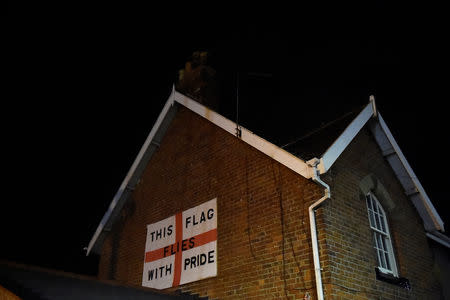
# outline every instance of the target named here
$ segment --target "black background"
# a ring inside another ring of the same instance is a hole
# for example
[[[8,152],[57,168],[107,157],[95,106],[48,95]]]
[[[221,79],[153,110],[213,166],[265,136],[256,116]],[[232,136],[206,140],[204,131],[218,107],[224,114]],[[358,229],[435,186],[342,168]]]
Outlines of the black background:
[[[371,94],[375,95],[378,107],[405,155],[446,224],[450,222],[445,188],[448,180],[447,129],[448,42],[441,8],[410,3],[373,1],[369,4],[352,3],[285,6],[270,4],[244,7],[232,4],[190,4],[182,7],[178,4],[127,3],[110,1],[106,2],[51,3],[12,8],[9,16],[2,21],[7,32],[2,39],[7,52],[3,74],[4,130],[9,141],[3,146],[13,153],[3,156],[8,166],[2,202],[1,258],[19,262],[86,274],[96,275],[98,259],[95,254],[86,258],[83,251],[142,145],[171,90],[178,72],[195,49],[210,52],[210,64],[215,68],[220,84],[221,106],[219,111],[232,120],[236,118],[236,73],[240,74],[239,118],[243,126],[279,145],[288,142],[321,125],[367,103]],[[265,73],[271,77],[252,76],[247,73]]]

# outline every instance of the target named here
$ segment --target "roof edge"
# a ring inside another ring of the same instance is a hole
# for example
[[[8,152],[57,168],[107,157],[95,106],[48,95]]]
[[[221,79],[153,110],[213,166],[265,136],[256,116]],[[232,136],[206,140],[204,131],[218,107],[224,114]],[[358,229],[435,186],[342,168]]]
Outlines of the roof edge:
[[[86,249],[86,256],[94,249],[98,251],[96,245],[100,235],[105,231],[105,227],[109,222],[111,216],[118,206],[126,197],[125,191],[135,188],[133,187],[129,187],[129,183],[135,174],[138,168],[151,145],[153,140],[164,121],[174,103],[174,96],[175,88],[173,87],[170,95],[158,117],[154,124],[154,125],[133,163],[112,200],[108,208],[98,226]]]
[[[376,141],[380,148],[383,155],[387,160],[403,187],[406,195],[411,201],[419,213],[424,223],[425,231],[430,232],[438,230],[444,232],[444,224],[438,213],[399,147],[397,143],[376,107],[374,97],[370,96],[370,102],[366,106],[326,151],[321,157],[318,167],[320,174],[326,173],[359,132],[370,120],[375,120],[372,124],[371,129]]]
[[[200,116],[206,119],[256,149],[272,158],[298,174],[308,179],[312,178],[314,170],[309,164],[296,156],[260,137],[252,132],[192,99],[180,93],[173,86],[172,91],[152,129],[102,219],[88,245],[86,256],[92,251],[100,252],[99,241],[103,241],[105,233],[110,230],[107,225],[111,226],[112,220],[120,209],[130,193],[140,176],[142,171],[155,149],[152,149],[152,144],[160,145],[154,141],[156,136],[163,137],[171,118],[169,117],[175,102],[180,104]],[[439,230],[444,232],[444,226],[443,222],[403,154],[377,109],[375,105],[375,101],[372,96],[370,103],[366,106],[327,150],[321,158],[318,167],[320,174],[326,173],[341,154],[369,120],[374,119],[378,126],[378,131],[374,132],[375,128],[371,128],[374,135],[381,134],[381,138],[374,137],[383,152],[387,140],[389,147],[389,155],[394,154],[401,163],[402,172],[406,173],[416,189],[414,196],[420,194],[420,201],[411,198],[409,192],[405,187],[405,192],[412,201],[423,220],[427,231]],[[394,171],[399,165],[394,165],[388,160]],[[397,176],[401,181],[399,174],[395,172]],[[240,130],[240,137],[236,134]]]
[[[322,156],[318,168],[321,174],[326,173],[331,167],[337,159],[347,147],[350,143],[365,125],[370,118],[374,115],[376,110],[375,108],[374,101],[371,101],[358,115],[347,127],[342,133],[325,152]]]
[[[240,134],[239,139],[272,158],[300,175],[308,179],[312,177],[313,171],[312,167],[308,165],[305,161],[274,144],[262,138],[245,128],[226,118],[225,117],[190,98],[176,91],[175,92],[175,101],[181,104],[197,114],[208,120],[234,136],[237,136],[236,132],[239,128]]]
[[[427,212],[423,212],[418,209],[421,214],[425,213],[429,215],[432,221],[435,228],[440,231],[444,232],[444,223],[438,213],[428,196],[420,182],[418,178],[415,174],[389,129],[382,117],[379,112],[377,119],[380,126],[385,135],[389,142],[394,152],[385,155],[388,156],[396,155],[400,161],[401,165],[408,175],[409,178],[414,186],[415,190],[411,193],[420,194],[421,201],[425,208]],[[405,191],[409,197],[411,192],[409,191]],[[425,228],[429,231],[432,231],[432,228]],[[392,163],[390,162],[393,169]]]
[[[450,248],[450,237],[447,236],[439,232],[433,232],[429,233],[426,233],[427,237],[448,248]]]
[[[172,107],[174,107],[174,102],[178,103],[223,129],[232,135],[236,135],[236,130],[240,129],[241,134],[239,138],[246,143],[267,155],[302,176],[308,179],[312,177],[313,168],[296,156],[258,136],[245,128],[239,126],[225,117],[190,98],[180,93],[173,87],[172,91],[152,129],[123,181],[100,222],[86,249],[86,256],[92,251],[99,253],[101,244],[105,234],[109,231],[114,218],[133,189],[140,176],[139,169],[143,169],[153,153],[151,148],[152,144],[160,145],[154,140],[157,135],[161,140],[165,131],[161,133],[161,127],[166,123]]]

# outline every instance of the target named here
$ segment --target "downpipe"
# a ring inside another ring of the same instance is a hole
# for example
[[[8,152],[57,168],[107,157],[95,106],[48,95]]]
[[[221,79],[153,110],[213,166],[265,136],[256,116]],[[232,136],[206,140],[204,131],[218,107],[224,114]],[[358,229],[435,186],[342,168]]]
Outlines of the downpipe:
[[[312,246],[314,267],[315,273],[316,288],[317,292],[317,300],[323,300],[324,298],[323,288],[321,274],[321,270],[319,252],[317,231],[316,222],[315,212],[319,205],[321,205],[323,202],[331,197],[330,189],[329,185],[320,179],[319,174],[317,167],[320,161],[316,158],[308,162],[313,168],[313,173],[312,180],[325,188],[324,196],[319,199],[310,206],[309,205],[309,210],[310,226]]]

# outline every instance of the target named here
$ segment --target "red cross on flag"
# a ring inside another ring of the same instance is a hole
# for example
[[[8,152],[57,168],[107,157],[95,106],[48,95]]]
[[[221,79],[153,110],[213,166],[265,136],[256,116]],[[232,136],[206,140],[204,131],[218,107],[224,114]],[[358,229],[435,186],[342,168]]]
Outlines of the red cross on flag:
[[[217,276],[217,199],[214,199],[155,223],[147,225],[147,233],[142,282],[142,286],[159,289],[163,289],[176,286],[210,277]]]

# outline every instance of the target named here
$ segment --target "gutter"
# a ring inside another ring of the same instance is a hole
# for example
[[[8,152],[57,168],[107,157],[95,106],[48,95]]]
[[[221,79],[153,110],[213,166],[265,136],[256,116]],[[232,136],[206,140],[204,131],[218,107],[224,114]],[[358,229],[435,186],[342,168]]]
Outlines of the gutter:
[[[316,224],[315,211],[323,202],[331,197],[330,188],[325,182],[320,179],[318,167],[320,160],[315,158],[307,162],[313,169],[312,180],[325,188],[324,196],[319,199],[310,206],[309,207],[310,228],[312,245],[315,276],[317,295],[317,300],[324,300],[321,272],[319,252],[317,232]]]
[[[426,235],[427,237],[444,246],[450,249],[450,238],[447,236],[437,231],[433,231],[435,232],[427,232]]]

